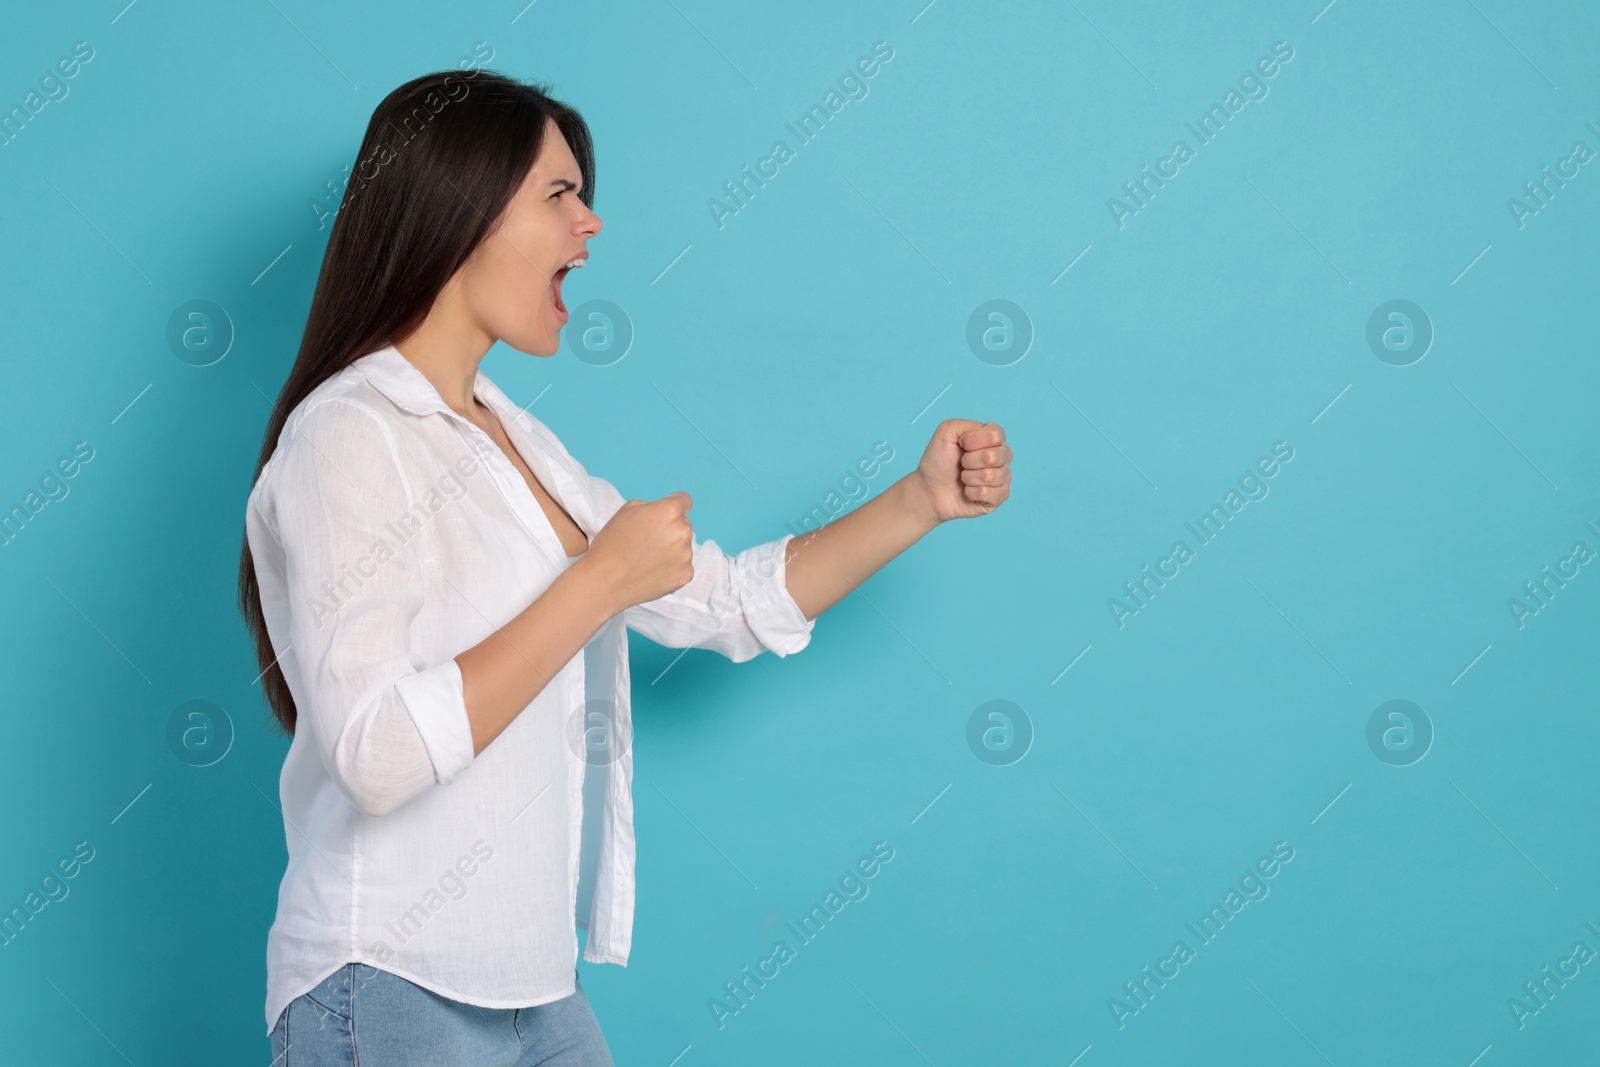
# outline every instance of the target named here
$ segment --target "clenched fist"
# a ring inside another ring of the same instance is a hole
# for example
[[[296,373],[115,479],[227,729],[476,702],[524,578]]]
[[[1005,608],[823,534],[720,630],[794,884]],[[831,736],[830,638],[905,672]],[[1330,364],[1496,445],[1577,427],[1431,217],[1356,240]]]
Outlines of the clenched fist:
[[[681,588],[693,579],[693,531],[688,515],[694,501],[687,492],[677,491],[655,501],[627,500],[593,538],[583,558],[592,571],[601,575],[615,611],[657,599]]]
[[[939,423],[911,481],[920,488],[929,511],[938,522],[987,514],[1008,499],[1011,478],[1010,465],[1013,453],[1006,441],[1004,429],[993,422],[979,423],[971,420],[949,419]]]

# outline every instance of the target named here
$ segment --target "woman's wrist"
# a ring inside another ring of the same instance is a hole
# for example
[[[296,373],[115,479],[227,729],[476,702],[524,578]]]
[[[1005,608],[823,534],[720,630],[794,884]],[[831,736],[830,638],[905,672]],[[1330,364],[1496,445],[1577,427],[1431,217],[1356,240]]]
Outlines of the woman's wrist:
[[[901,477],[887,492],[898,495],[897,505],[904,515],[924,534],[939,525],[942,521],[938,516],[925,483],[916,469]]]
[[[556,580],[580,588],[584,602],[594,605],[604,613],[603,618],[608,619],[620,613],[630,606],[618,592],[602,560],[594,558],[591,549],[574,559]]]

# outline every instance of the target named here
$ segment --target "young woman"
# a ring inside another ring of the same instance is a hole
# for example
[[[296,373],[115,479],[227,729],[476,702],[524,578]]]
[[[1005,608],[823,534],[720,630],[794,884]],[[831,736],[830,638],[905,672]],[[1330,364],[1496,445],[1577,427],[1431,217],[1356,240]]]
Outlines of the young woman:
[[[607,1046],[577,979],[578,927],[587,930],[584,960],[627,964],[635,878],[627,627],[669,647],[708,647],[740,663],[768,649],[783,657],[807,646],[815,618],[941,521],[985,514],[1008,498],[1011,452],[999,425],[952,419],[940,423],[917,468],[862,506],[800,539],[791,534],[732,556],[692,534],[688,493],[635,501],[583,467],[544,424],[523,412],[478,367],[496,340],[528,355],[553,356],[567,317],[561,287],[603,225],[593,210],[595,173],[590,133],[577,112],[527,83],[482,70],[426,74],[399,87],[374,112],[332,229],[298,356],[269,419],[247,512],[239,591],[273,714],[292,739],[279,782],[289,858],[268,943],[267,1029],[280,1067],[494,1064],[610,1065]]]

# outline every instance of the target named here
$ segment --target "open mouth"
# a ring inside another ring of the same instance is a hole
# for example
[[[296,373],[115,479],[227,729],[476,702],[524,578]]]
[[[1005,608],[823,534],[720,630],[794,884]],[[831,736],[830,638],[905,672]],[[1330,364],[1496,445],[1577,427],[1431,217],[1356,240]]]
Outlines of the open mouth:
[[[562,297],[562,289],[565,278],[572,270],[587,266],[588,257],[585,252],[566,262],[555,270],[550,279],[549,286],[550,300],[559,321],[564,324],[568,318],[568,312]]]
[[[565,277],[570,271],[571,267],[563,267],[554,274],[549,287],[552,302],[559,316],[564,322],[567,317],[567,310],[562,300],[561,289]]]

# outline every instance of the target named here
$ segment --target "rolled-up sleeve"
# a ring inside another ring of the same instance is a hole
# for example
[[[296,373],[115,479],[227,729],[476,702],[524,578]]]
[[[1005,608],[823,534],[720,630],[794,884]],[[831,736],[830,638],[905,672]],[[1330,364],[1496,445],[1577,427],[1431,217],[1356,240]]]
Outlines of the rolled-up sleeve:
[[[806,618],[788,591],[786,581],[786,550],[792,534],[730,556],[712,539],[693,541],[693,577],[688,584],[666,596],[626,608],[623,615],[627,626],[662,646],[678,648],[695,647],[717,651],[738,664],[769,650],[781,657],[803,650],[809,643],[815,620]],[[589,474],[589,481],[599,505],[602,526],[624,504],[624,498],[608,480]]]
[[[384,815],[433,784],[445,785],[473,761],[474,749],[459,667],[453,658],[428,664],[411,650],[410,627],[422,609],[427,585],[426,535],[398,536],[415,502],[386,429],[371,412],[354,402],[335,399],[321,403],[300,421],[274,475],[272,511],[283,555],[289,646],[302,685],[295,694],[300,728],[309,727],[330,773],[355,806],[368,815]]]

